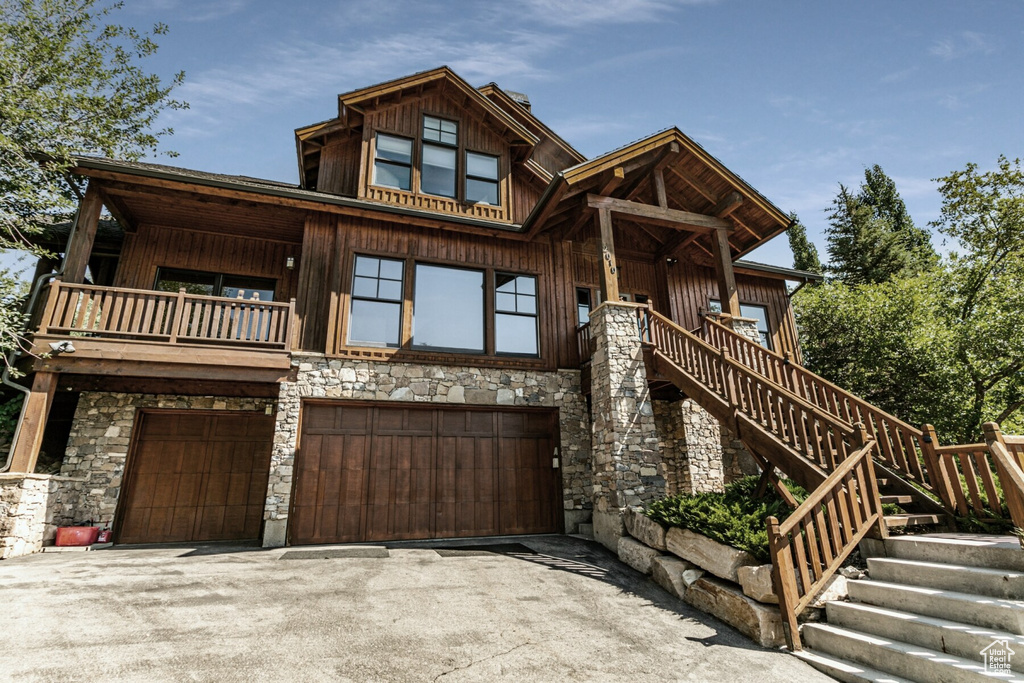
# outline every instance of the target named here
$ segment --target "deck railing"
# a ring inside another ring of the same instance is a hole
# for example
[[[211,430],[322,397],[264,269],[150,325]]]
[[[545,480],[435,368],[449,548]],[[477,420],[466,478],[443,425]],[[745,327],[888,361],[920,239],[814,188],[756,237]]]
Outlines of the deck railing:
[[[588,322],[576,327],[576,338],[580,364],[589,362],[594,352],[594,341],[591,335],[591,326]]]
[[[47,335],[129,340],[166,344],[221,345],[290,350],[294,301],[287,303],[217,297],[189,294],[183,288],[176,293],[64,283],[55,279],[51,284],[37,333]]]

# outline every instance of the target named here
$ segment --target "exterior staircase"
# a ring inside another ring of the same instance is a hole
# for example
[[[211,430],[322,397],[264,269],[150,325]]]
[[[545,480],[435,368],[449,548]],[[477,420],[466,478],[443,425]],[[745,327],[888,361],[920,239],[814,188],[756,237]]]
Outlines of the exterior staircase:
[[[934,534],[888,538],[882,545],[884,556],[868,557],[869,580],[849,581],[850,602],[828,602],[826,608],[828,623],[806,623],[801,631],[806,648],[794,654],[840,681],[913,681],[944,683],[958,681],[1013,680],[1024,681],[1024,554],[1015,538],[964,534]],[[986,667],[984,651],[1005,648],[1011,653],[1008,672]]]

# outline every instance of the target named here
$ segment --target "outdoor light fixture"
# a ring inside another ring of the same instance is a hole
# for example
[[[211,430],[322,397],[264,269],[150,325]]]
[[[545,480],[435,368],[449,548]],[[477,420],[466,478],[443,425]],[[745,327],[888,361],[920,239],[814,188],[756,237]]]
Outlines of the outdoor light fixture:
[[[286,269],[293,270],[295,266],[295,258],[292,256],[288,256],[286,259]]]

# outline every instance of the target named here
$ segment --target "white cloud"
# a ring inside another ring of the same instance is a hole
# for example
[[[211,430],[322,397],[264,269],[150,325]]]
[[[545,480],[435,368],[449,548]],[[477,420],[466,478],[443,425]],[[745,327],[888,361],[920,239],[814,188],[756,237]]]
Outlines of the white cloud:
[[[578,26],[586,24],[617,23],[641,23],[661,20],[668,14],[683,6],[691,6],[715,4],[721,0],[524,0],[525,8],[532,13],[534,20],[548,24],[560,26]]]
[[[949,37],[936,41],[929,50],[930,54],[948,61],[975,54],[990,54],[996,50],[996,45],[984,34],[972,31],[963,31],[955,36]]]
[[[175,20],[180,20],[192,22],[204,22],[216,20],[236,13],[246,8],[252,0],[218,0],[214,2],[198,2],[186,0],[136,0],[127,5],[132,11],[149,16],[154,14],[163,15],[170,13],[175,13]]]
[[[907,79],[919,70],[919,67],[914,66],[905,69],[890,73],[880,78],[880,83],[893,83],[905,81]]]

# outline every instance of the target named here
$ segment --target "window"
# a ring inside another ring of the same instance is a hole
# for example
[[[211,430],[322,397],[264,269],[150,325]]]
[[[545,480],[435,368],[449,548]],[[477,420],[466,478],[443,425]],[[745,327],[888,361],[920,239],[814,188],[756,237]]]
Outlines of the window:
[[[772,348],[771,335],[768,319],[767,308],[763,306],[750,304],[744,304],[740,303],[740,317],[755,319],[757,328],[761,341],[761,345],[771,350]],[[722,309],[721,304],[719,300],[709,300],[709,311],[716,313],[721,313]]]
[[[395,136],[378,133],[376,137],[374,168],[374,184],[409,191],[411,186],[412,151],[413,145],[412,140]]]
[[[457,123],[429,116],[425,116],[423,122],[423,136],[420,190],[425,193],[453,198],[456,196],[456,162],[458,141]]]
[[[532,276],[496,273],[495,278],[495,352],[521,355],[538,355],[536,278]]]
[[[349,331],[349,343],[393,347],[399,346],[402,309],[404,261],[357,255],[355,261]]]
[[[413,348],[479,353],[484,353],[484,271],[420,264],[416,264],[415,269]]]
[[[467,202],[499,205],[499,162],[498,157],[474,152],[466,152],[466,177],[465,198]]]
[[[578,325],[581,326],[589,323],[589,316],[591,309],[591,291],[587,288],[578,288],[576,290],[577,305]]]
[[[190,294],[244,299],[248,300],[273,301],[276,287],[276,280],[267,278],[250,277],[180,269],[162,268],[158,269],[154,290],[177,293],[182,287]]]

